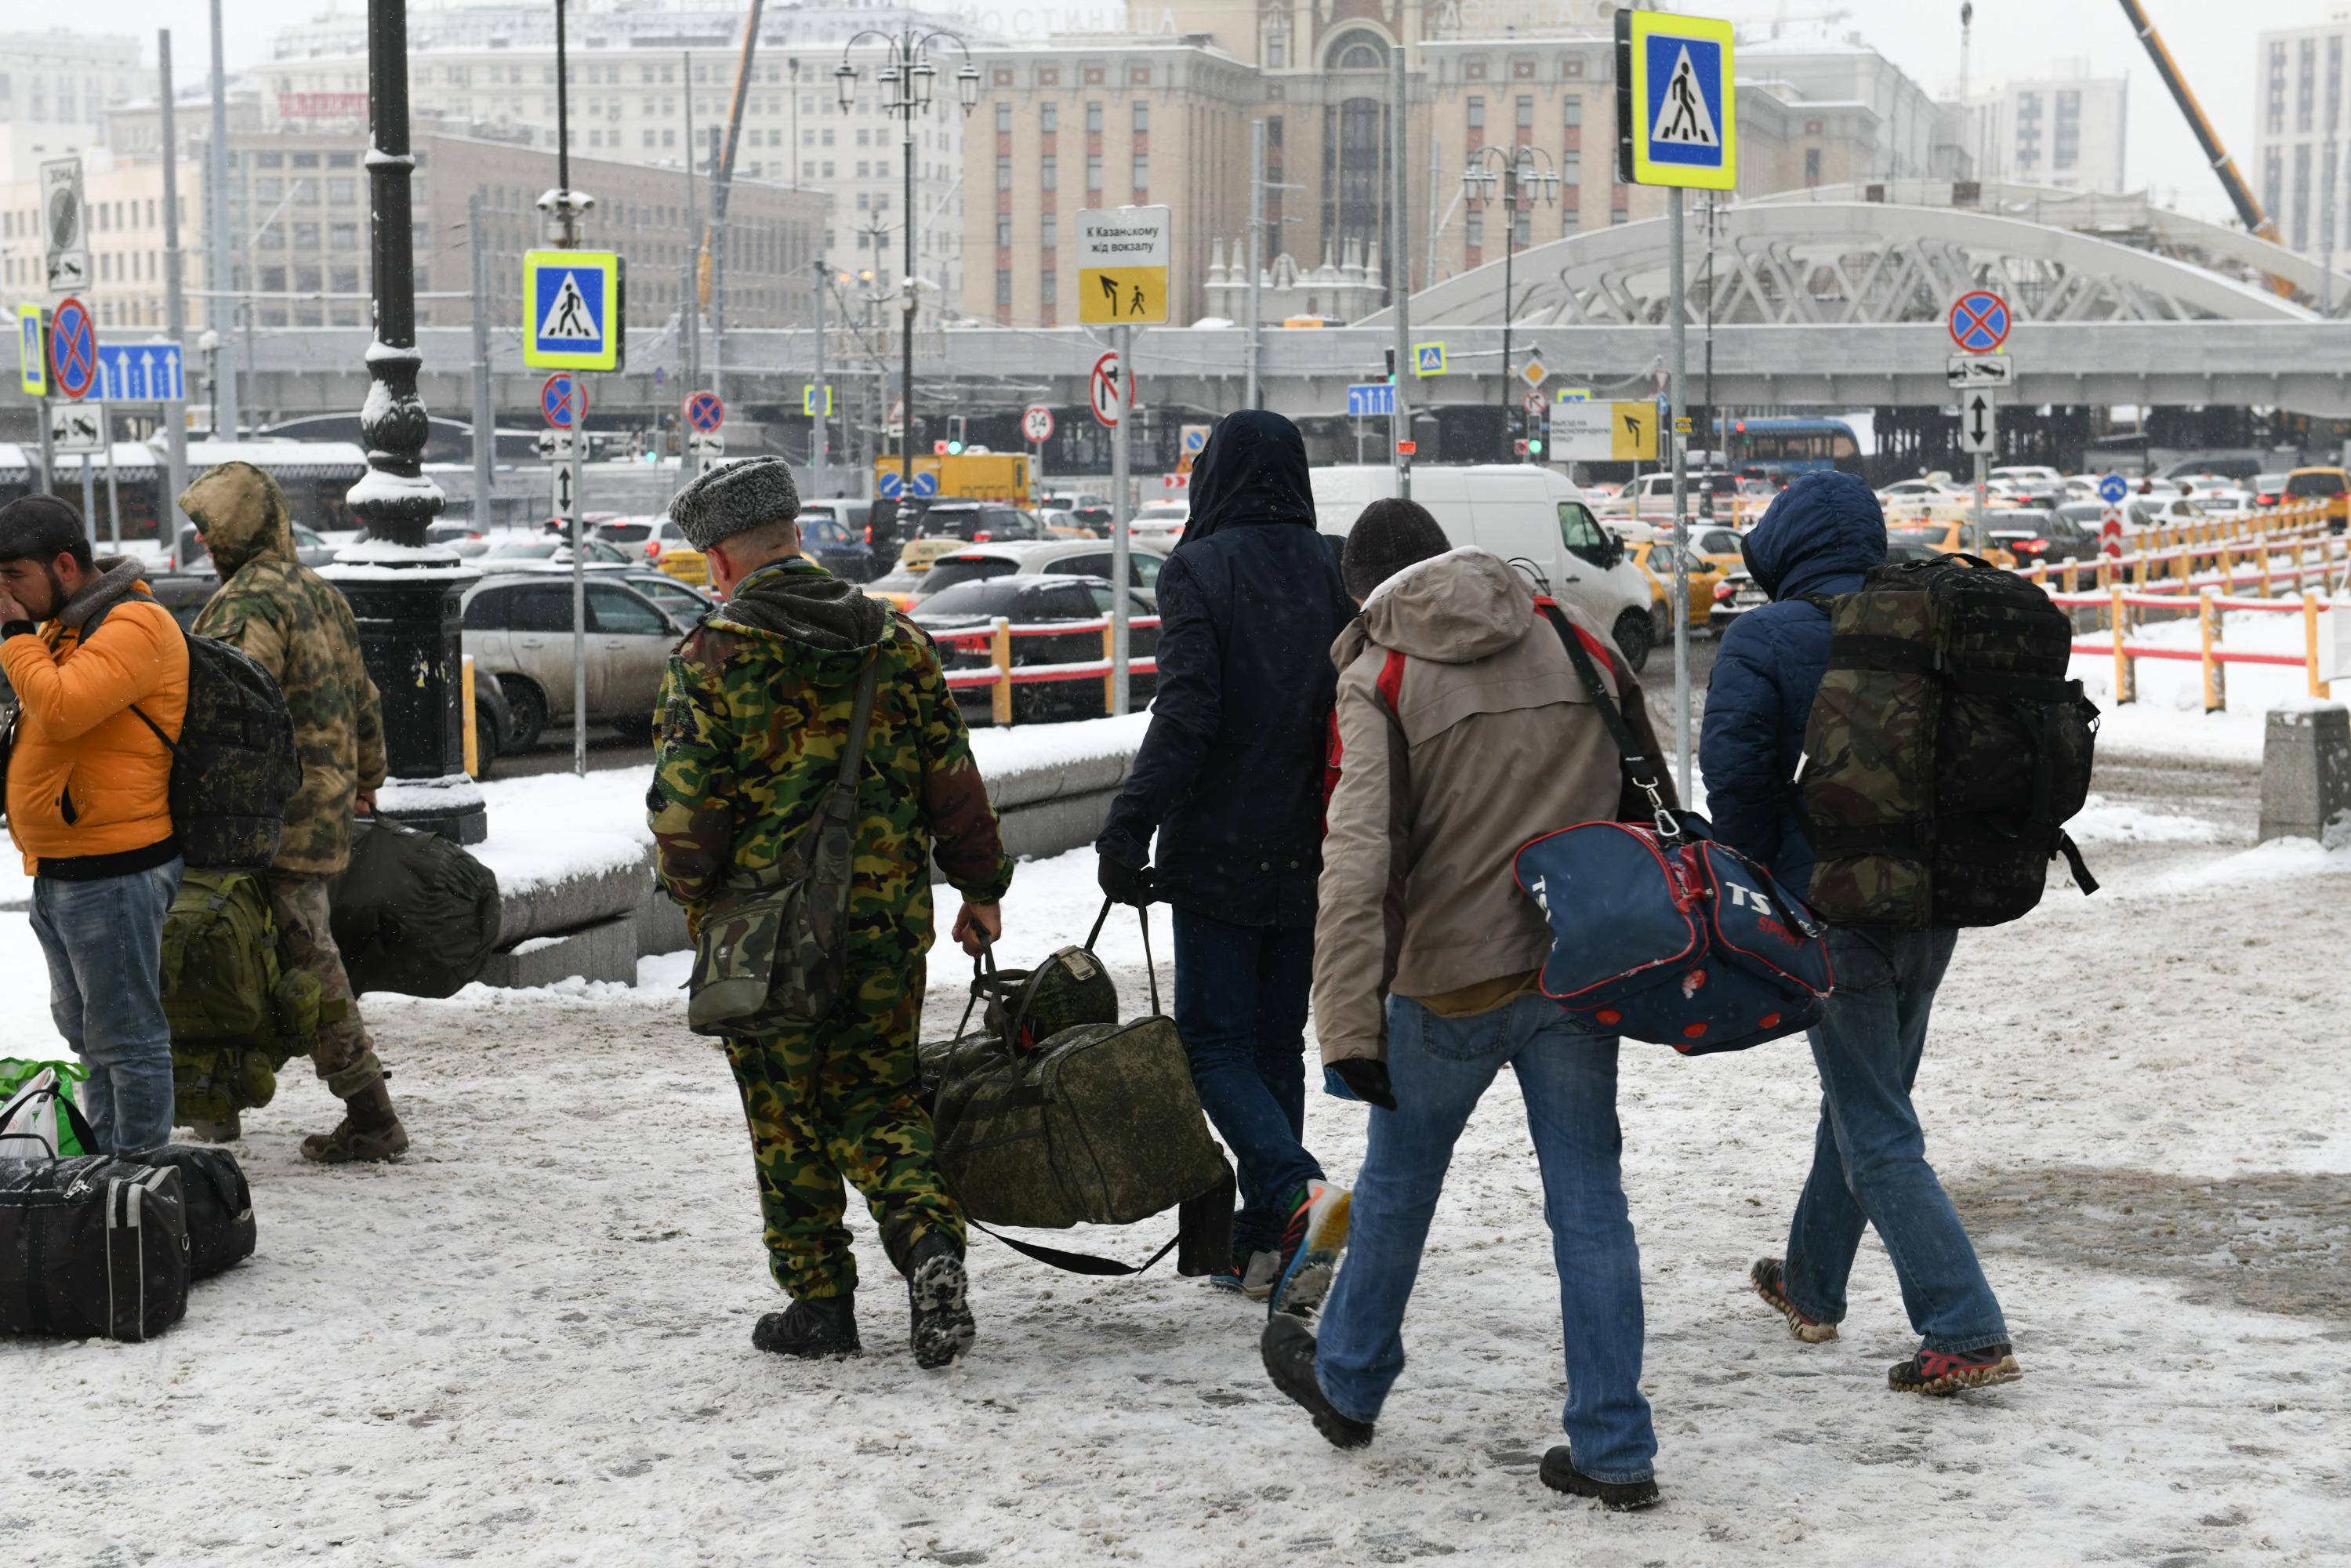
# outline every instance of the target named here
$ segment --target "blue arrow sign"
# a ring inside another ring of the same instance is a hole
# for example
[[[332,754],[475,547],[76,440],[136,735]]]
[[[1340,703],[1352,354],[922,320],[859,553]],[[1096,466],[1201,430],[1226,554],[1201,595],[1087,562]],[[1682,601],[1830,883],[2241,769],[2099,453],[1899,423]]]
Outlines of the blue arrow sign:
[[[904,484],[903,476],[897,473],[885,473],[880,476],[877,486],[878,494],[883,498],[896,499],[902,497]]]
[[[1347,413],[1350,417],[1367,417],[1394,416],[1394,386],[1386,382],[1350,384],[1347,389]]]
[[[2120,474],[2110,474],[2101,478],[2097,490],[2101,499],[2109,505],[2119,505],[2127,497],[2129,485]]]
[[[919,472],[914,475],[913,483],[914,494],[918,497],[930,497],[935,496],[938,490],[938,476],[933,472]]]
[[[160,402],[185,401],[183,350],[177,344],[163,342],[133,344],[102,344],[98,350],[97,400],[108,402]]]

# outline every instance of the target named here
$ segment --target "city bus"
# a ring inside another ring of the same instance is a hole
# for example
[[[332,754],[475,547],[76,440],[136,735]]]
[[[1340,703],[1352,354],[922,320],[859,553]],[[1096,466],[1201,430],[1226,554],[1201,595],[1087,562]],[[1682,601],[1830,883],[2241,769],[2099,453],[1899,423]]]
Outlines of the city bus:
[[[1862,452],[1852,426],[1844,420],[1830,418],[1768,417],[1732,419],[1728,434],[1729,463],[1736,472],[1747,476],[1774,477],[1830,469],[1860,476],[1863,472]],[[1717,433],[1721,435],[1721,423],[1717,421]]]

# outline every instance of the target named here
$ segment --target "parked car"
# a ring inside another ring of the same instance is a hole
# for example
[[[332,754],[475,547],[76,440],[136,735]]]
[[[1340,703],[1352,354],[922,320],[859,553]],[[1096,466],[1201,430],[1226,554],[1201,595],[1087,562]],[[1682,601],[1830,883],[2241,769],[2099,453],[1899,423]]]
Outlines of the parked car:
[[[1714,602],[1708,613],[1708,624],[1719,637],[1740,614],[1770,601],[1769,597],[1743,568],[1728,573],[1714,585]],[[1886,559],[1890,566],[1929,559],[1947,552],[1917,540],[1889,537]]]
[[[2213,455],[2191,457],[2175,463],[2164,471],[2164,477],[2177,479],[2200,476],[2217,476],[2238,479],[2251,479],[2260,471],[2260,463],[2256,457],[2244,455]]]
[[[1029,543],[975,545],[937,558],[911,591],[915,603],[958,582],[1018,573],[1111,578],[1114,552],[1107,540],[1064,539]],[[1157,578],[1167,559],[1161,551],[1129,545],[1129,585],[1155,606]]]
[[[1189,502],[1163,500],[1148,503],[1134,511],[1129,519],[1129,536],[1132,542],[1146,542],[1162,550],[1171,550],[1180,541],[1189,517]]]
[[[804,519],[812,514],[823,516],[847,528],[852,533],[880,552],[885,549],[884,542],[873,538],[874,502],[849,497],[802,498],[799,513]]]
[[[1476,545],[1500,556],[1611,632],[1632,670],[1640,671],[1655,643],[1650,579],[1626,557],[1624,543],[1594,517],[1579,488],[1556,469],[1526,465],[1431,465],[1413,472],[1413,498],[1429,510],[1454,545]],[[1326,535],[1343,538],[1369,501],[1395,494],[1395,471],[1385,465],[1347,465],[1320,468],[1313,475],[1319,528]]]
[[[689,626],[696,623],[715,607],[718,601],[705,591],[657,570],[638,570],[626,573],[622,580],[662,609],[672,620]]]
[[[1629,541],[1625,547],[1634,563],[1640,568],[1652,584],[1653,640],[1660,645],[1672,638],[1672,612],[1673,559],[1678,547],[1665,539]],[[1708,626],[1715,584],[1727,571],[1719,561],[1688,549],[1678,550],[1687,560],[1688,591],[1687,618],[1693,626]]]
[[[2063,506],[2053,510],[2023,508],[1988,517],[1989,537],[2022,567],[2074,560],[2095,560],[2099,554],[2100,540],[2095,522],[2085,526],[2077,517],[2067,515],[2075,508]]]
[[[1082,520],[1075,511],[1064,508],[1045,507],[1039,510],[1037,514],[1045,537],[1060,538],[1082,538],[1101,537],[1104,530],[1096,528]]]
[[[519,750],[534,745],[549,723],[569,723],[575,710],[571,587],[543,571],[490,575],[466,591],[462,601],[465,650],[474,657],[477,689],[486,680],[496,682],[510,716],[504,749]],[[585,585],[588,721],[609,723],[632,739],[651,739],[654,702],[670,652],[692,622],[680,621],[622,579],[601,574]]]
[[[317,531],[299,524],[291,524],[291,528],[298,557],[302,564],[315,569],[330,563],[341,547],[325,539]],[[191,525],[180,528],[177,570],[209,575],[217,574],[198,530]]]
[[[1103,580],[1016,573],[968,580],[923,598],[911,613],[914,621],[935,637],[987,629],[998,616],[1019,625],[1099,622],[1111,612],[1111,586]],[[1013,696],[1013,721],[1096,716],[1105,712],[1102,685],[1095,679],[1016,685]],[[1012,640],[1011,657],[1014,667],[1093,662],[1102,658],[1102,632],[1090,623],[1063,635],[1021,637]],[[988,667],[993,660],[985,644],[942,642],[942,659],[948,672]],[[985,687],[957,691],[957,699],[967,718],[977,722],[992,714],[991,692]],[[1149,657],[1156,653],[1157,629],[1139,626],[1130,632],[1130,656]],[[1146,673],[1133,676],[1131,695],[1139,706],[1155,691],[1155,678]],[[1152,610],[1137,593],[1129,599],[1129,614],[1147,615]]]
[[[494,542],[481,559],[486,570],[500,570],[529,561],[552,562],[569,566],[572,556],[568,539],[544,535],[515,535]],[[615,546],[592,537],[583,540],[587,564],[591,568],[624,568],[638,565],[640,561]]]
[[[1889,520],[1887,530],[1889,544],[1902,542],[1922,547],[1935,553],[1964,553],[1976,555],[2003,568],[2013,566],[2015,559],[1994,541],[1990,534],[1995,519],[2011,514],[1988,512],[1986,523],[1980,527],[1966,517]]]
[[[2263,472],[2254,476],[2248,485],[2254,494],[2255,505],[2263,507],[2276,507],[2284,500],[2290,476],[2288,472]]]
[[[941,501],[933,504],[923,515],[920,527],[923,537],[956,538],[968,542],[996,542],[1040,538],[1044,535],[1037,519],[1026,511],[1002,503],[965,500]]]
[[[803,512],[799,519],[802,552],[829,571],[852,582],[862,582],[876,575],[875,552],[863,537],[862,530],[825,515]]]
[[[465,559],[486,554],[491,542],[487,535],[467,521],[436,521],[426,526],[426,543],[445,546]]]
[[[2289,502],[2305,502],[2324,498],[2329,503],[2328,516],[2335,532],[2344,533],[2347,520],[2351,520],[2351,475],[2342,468],[2312,466],[2295,469],[2288,476],[2284,495]]]
[[[158,603],[167,610],[184,632],[191,627],[220,587],[219,579],[214,571],[160,571],[147,578],[148,586]]]
[[[900,566],[862,585],[867,595],[883,601],[902,611],[911,608],[924,574],[917,573],[904,566]]]

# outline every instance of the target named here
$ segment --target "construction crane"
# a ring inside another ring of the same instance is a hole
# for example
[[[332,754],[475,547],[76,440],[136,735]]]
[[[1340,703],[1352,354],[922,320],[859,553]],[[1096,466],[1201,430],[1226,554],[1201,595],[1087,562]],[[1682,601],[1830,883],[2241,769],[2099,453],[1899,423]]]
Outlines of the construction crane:
[[[750,0],[728,117],[720,149],[715,153],[712,169],[712,210],[697,257],[697,304],[706,311],[712,303],[715,253],[723,259],[723,234],[737,150],[754,69],[754,57],[765,0]],[[687,149],[690,171],[693,150]]]
[[[2139,0],[2119,0],[2126,17],[2185,119],[2249,233],[2276,242],[2278,231],[2234,164]]]

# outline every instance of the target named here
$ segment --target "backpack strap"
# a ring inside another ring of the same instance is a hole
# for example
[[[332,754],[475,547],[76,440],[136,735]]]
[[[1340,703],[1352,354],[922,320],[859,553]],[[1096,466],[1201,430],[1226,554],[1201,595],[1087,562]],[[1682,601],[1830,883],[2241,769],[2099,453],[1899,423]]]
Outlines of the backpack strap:
[[[1158,1016],[1163,1011],[1160,996],[1156,983],[1155,964],[1152,958],[1147,905],[1137,905],[1146,960],[1146,973],[1149,985],[1153,1016]],[[1106,897],[1083,946],[1092,954],[1113,905],[1113,901]]]
[[[1585,643],[1588,636],[1572,623],[1555,603],[1538,601],[1538,608],[1553,625],[1618,752],[1625,780],[1646,799],[1652,810],[1653,823],[1661,839],[1675,842],[1684,836],[1680,821],[1665,803],[1658,780],[1662,771],[1657,759],[1644,754],[1615,702],[1602,681]]]
[[[1141,1265],[1129,1265],[1094,1255],[1050,1247],[1009,1237],[973,1219],[966,1223],[1028,1258],[1067,1272],[1095,1277],[1139,1276],[1176,1250],[1179,1274],[1196,1278],[1230,1265],[1232,1208],[1237,1188],[1228,1163],[1217,1183],[1178,1206],[1179,1231]]]
[[[107,604],[100,606],[77,632],[77,646],[83,646],[103,622],[118,601],[110,601]],[[177,758],[178,747],[144,711],[135,703],[129,705],[129,711],[138,716],[163,745],[168,754]],[[190,634],[173,620],[174,628],[181,632],[184,641]]]

